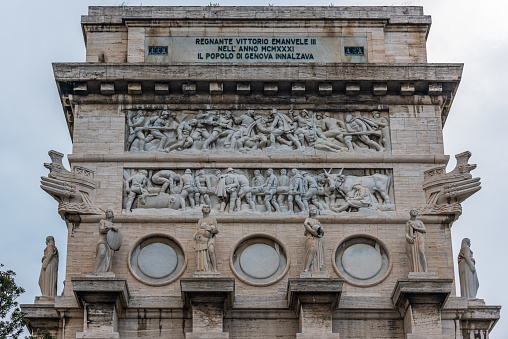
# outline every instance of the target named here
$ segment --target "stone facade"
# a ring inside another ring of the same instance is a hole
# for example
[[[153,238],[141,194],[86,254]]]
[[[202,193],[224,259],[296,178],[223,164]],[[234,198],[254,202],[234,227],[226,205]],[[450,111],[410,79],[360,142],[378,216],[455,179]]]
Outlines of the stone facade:
[[[53,68],[74,149],[68,157],[72,169],[68,172],[61,162],[62,155],[52,150],[49,177],[43,177],[41,187],[59,202],[59,212],[69,229],[65,288],[59,297],[38,299],[34,305],[23,305],[34,334],[47,329],[59,338],[421,338],[486,338],[499,318],[500,306],[487,306],[482,300],[456,297],[450,228],[461,212],[460,203],[480,188],[480,181],[468,173],[476,167],[468,163],[470,152],[457,155],[458,166],[452,173],[444,173],[449,157],[444,154],[442,130],[461,77],[463,64],[427,64],[426,41],[431,21],[421,7],[121,7],[91,7],[82,20],[86,49],[86,63],[56,63]],[[426,270],[412,273],[406,251],[408,214],[413,207],[420,211],[416,221],[424,227]],[[302,272],[315,246],[319,246],[321,267]],[[111,261],[109,268],[94,273],[98,255]],[[309,208],[319,210],[318,219],[303,229]],[[206,269],[213,251],[218,270]],[[114,255],[99,254],[102,248],[115,250]],[[201,213],[209,204],[210,216]],[[106,221],[102,211],[112,210]]]

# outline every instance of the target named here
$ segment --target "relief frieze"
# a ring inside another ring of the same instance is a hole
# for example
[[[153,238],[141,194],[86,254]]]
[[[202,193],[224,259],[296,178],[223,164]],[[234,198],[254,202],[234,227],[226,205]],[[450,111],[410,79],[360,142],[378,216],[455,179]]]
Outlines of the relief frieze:
[[[125,151],[129,153],[175,153],[198,154],[202,152],[234,154],[234,153],[251,154],[269,153],[284,154],[313,154],[336,153],[375,154],[389,154],[391,149],[389,121],[387,112],[351,112],[309,111],[305,109],[294,109],[280,110],[276,109],[260,110],[247,109],[249,110],[200,110],[196,111],[180,110],[126,110],[126,128]]]
[[[302,170],[295,168],[290,169],[220,168],[189,168],[187,169],[124,169],[124,184],[123,207],[125,213],[135,213],[152,212],[156,209],[168,214],[200,213],[202,205],[210,205],[212,214],[220,213],[231,214],[254,214],[258,213],[289,214],[298,213],[307,214],[312,205],[322,214],[358,213],[363,214],[373,214],[394,211],[392,169],[308,169]]]

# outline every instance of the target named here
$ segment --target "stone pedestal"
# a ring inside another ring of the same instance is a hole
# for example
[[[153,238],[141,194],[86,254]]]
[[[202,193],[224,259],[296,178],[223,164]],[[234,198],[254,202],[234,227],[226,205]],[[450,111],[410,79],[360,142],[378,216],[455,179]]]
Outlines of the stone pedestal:
[[[128,304],[129,298],[129,293],[127,283],[125,278],[100,277],[94,277],[72,278],[73,291],[79,304],[84,307],[84,327],[83,332],[76,332],[76,338],[98,339],[113,338],[119,338],[118,327],[118,316],[123,313]]]
[[[51,301],[44,299],[42,303],[36,296],[35,300],[35,304],[20,304],[22,312],[26,313],[26,318],[30,320],[27,326],[31,335],[35,336],[40,335],[46,330],[50,332],[56,338],[60,324],[60,317],[58,312],[55,308],[55,299],[50,297]]]
[[[343,279],[333,278],[301,278],[297,279],[289,279],[287,295],[290,309],[293,309],[299,318],[299,332],[296,337],[299,339],[315,339],[319,338],[334,339],[339,339],[339,334],[332,331],[332,312],[338,305],[342,291]]]
[[[462,337],[465,339],[488,339],[490,332],[500,318],[500,312],[501,306],[486,306],[483,299],[469,299],[467,303],[467,309],[462,316]]]
[[[225,312],[231,307],[234,299],[235,287],[235,282],[233,278],[224,278],[208,276],[201,278],[184,278],[180,280],[182,296],[184,301],[185,307],[192,311],[192,332],[186,332],[186,338],[198,339],[199,338],[212,338],[216,339],[229,338],[229,333],[223,331],[223,320]]]
[[[429,274],[425,278],[424,276],[405,279],[399,279],[392,294],[392,302],[404,319],[404,327],[407,338],[415,339],[432,338],[438,339],[451,338],[442,334],[441,310],[448,297],[451,292],[452,283],[452,279],[438,279]]]

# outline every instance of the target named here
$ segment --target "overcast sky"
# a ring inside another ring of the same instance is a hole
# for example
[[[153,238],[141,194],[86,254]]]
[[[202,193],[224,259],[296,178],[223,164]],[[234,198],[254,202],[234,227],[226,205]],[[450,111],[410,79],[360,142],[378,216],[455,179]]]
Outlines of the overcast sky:
[[[1,225],[0,242],[0,262],[17,272],[17,283],[26,289],[26,293],[18,299],[22,303],[32,303],[40,291],[37,284],[46,235],[54,235],[60,254],[59,294],[63,288],[62,281],[64,276],[67,233],[65,224],[57,214],[57,203],[39,188],[39,177],[48,173],[42,164],[49,161],[48,150],[54,149],[66,154],[71,153],[71,144],[51,67],[52,62],[85,62],[85,51],[79,16],[87,14],[88,5],[208,5],[211,1],[107,1],[55,1],[17,0],[2,2],[0,13],[0,112],[4,127],[0,134],[0,175],[3,189],[0,198]],[[508,2],[499,0],[468,1],[340,1],[336,0],[316,1],[283,1],[275,0],[240,2],[236,0],[213,0],[225,6],[240,5],[312,6],[335,5],[401,5],[424,6],[425,14],[432,16],[432,25],[428,39],[428,61],[432,63],[465,63],[464,74],[444,130],[445,153],[451,155],[449,171],[455,166],[454,155],[466,150],[472,151],[471,163],[479,164],[473,175],[481,177],[483,189],[463,203],[463,214],[452,228],[454,257],[456,259],[462,237],[470,237],[480,283],[478,297],[484,299],[488,305],[508,305],[507,281],[508,275],[508,258],[504,258],[501,249],[508,247],[508,221],[503,212],[507,207],[508,181],[508,162],[506,149],[508,141],[507,92],[508,65],[506,61],[508,49]],[[492,339],[508,338],[508,320],[505,316],[496,326],[491,335]]]

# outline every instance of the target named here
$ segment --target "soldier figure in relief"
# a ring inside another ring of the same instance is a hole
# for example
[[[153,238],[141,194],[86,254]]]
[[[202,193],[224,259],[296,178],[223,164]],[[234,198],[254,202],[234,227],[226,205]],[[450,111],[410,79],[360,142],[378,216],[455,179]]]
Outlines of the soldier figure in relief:
[[[260,188],[258,187],[263,187],[265,184],[265,180],[263,176],[261,175],[261,171],[259,170],[255,170],[254,173],[254,177],[252,178],[252,182],[251,187]],[[262,203],[263,205],[263,199],[261,195],[255,194],[254,195],[254,199],[255,201],[257,197],[257,203],[261,205]]]
[[[321,127],[324,137],[329,138],[333,138],[345,145],[346,143],[344,137],[343,130],[346,128],[343,122],[334,118],[331,118],[330,113],[325,112],[321,121]]]
[[[212,126],[212,131],[208,138],[204,141],[202,148],[204,150],[209,149],[209,147],[221,137],[227,137],[224,145],[226,148],[230,146],[230,141],[231,137],[234,132],[233,128],[233,124],[232,113],[229,111],[227,111],[225,117],[218,115],[218,111],[210,111],[209,114],[211,114],[212,119],[208,118],[206,121],[208,125]]]
[[[271,144],[274,145],[276,141],[289,146],[294,145],[297,149],[301,149],[302,145],[298,139],[294,134],[294,127],[291,119],[286,115],[277,111],[277,109],[272,109],[270,113],[271,127],[270,126],[271,134]],[[285,140],[284,137],[288,139],[289,141]]]
[[[159,185],[163,185],[158,195],[164,194],[169,187],[168,194],[176,193],[176,182],[180,181],[180,175],[176,174],[173,170],[161,170],[152,175],[151,179],[153,183]]]
[[[379,152],[383,151],[383,149],[378,143],[374,141],[369,138],[369,134],[374,134],[377,127],[377,124],[367,119],[353,117],[353,115],[349,114],[346,117],[346,122],[345,126],[346,128],[347,134],[344,139],[349,151],[354,151],[352,140],[355,135],[358,139],[370,147],[374,149]]]
[[[186,209],[186,200],[188,199],[191,208],[195,208],[194,192],[195,194],[195,180],[190,169],[186,169],[184,175],[181,176],[180,181],[180,204],[183,211],[187,210]]]
[[[379,111],[375,111],[371,114],[373,114],[373,121],[376,122],[381,133],[381,137],[380,141],[382,146],[386,149],[391,149],[391,145],[390,134],[388,125],[388,121],[385,117],[381,117]]]
[[[238,194],[239,183],[237,177],[234,173],[234,171],[232,168],[228,168],[225,175],[222,175],[217,185],[216,194],[221,204],[220,208],[220,212],[225,212],[226,206],[229,201],[229,209],[229,213],[233,213],[235,207]]]
[[[265,196],[264,201],[267,212],[272,212],[272,204],[276,212],[280,213],[280,207],[276,200],[276,196],[278,184],[278,180],[274,173],[273,169],[267,169],[267,177],[266,182],[264,188],[264,192]]]
[[[232,134],[231,141],[231,149],[237,149],[237,145],[236,144],[238,140],[242,138],[245,134],[247,129],[254,121],[254,110],[248,110],[247,112],[239,117],[233,117],[234,123],[238,125],[240,125],[240,127],[237,131]]]
[[[205,204],[210,205],[211,203],[210,198],[208,193],[211,189],[211,184],[209,176],[205,176],[205,173],[203,169],[199,169],[197,173],[195,180],[196,187],[195,200],[197,206]]]
[[[138,110],[136,116],[127,119],[127,123],[129,130],[129,136],[126,142],[126,148],[129,152],[133,143],[136,139],[139,139],[139,150],[144,151],[146,140],[144,133],[143,128],[145,121],[145,114],[143,110]]]
[[[241,211],[241,200],[244,199],[249,204],[250,208],[252,211],[256,211],[255,203],[254,203],[248,178],[244,175],[236,172],[236,176],[239,184],[238,196],[236,202],[236,207],[237,211]]]
[[[304,182],[303,178],[297,169],[295,168],[291,169],[292,176],[289,184],[288,201],[288,213],[294,213],[294,201],[297,204],[301,212],[305,211],[305,207],[302,201],[302,197],[305,193]]]
[[[283,206],[283,205],[286,195],[289,191],[289,178],[287,175],[287,170],[285,169],[281,169],[280,171],[280,175],[278,179],[279,181],[278,193],[277,198],[277,202],[279,206]]]
[[[175,150],[179,150],[180,151],[192,147],[194,143],[194,138],[193,140],[192,135],[198,123],[196,118],[191,120],[182,122],[177,129],[177,142],[168,148],[168,152]]]
[[[126,207],[126,211],[130,212],[132,208],[132,205],[137,195],[141,195],[140,200],[141,204],[145,204],[145,198],[150,194],[146,189],[148,182],[148,172],[145,170],[141,170],[135,174],[128,178],[125,184],[125,188],[128,195],[128,199]]]
[[[266,119],[259,115],[254,117],[254,122],[251,123],[245,131],[242,138],[237,139],[237,148],[242,151],[251,150],[262,149],[270,145],[268,137],[272,132],[266,127]]]
[[[148,143],[156,138],[160,140],[157,150],[160,151],[164,151],[164,147],[166,146],[167,137],[164,133],[169,127],[170,119],[169,121],[170,115],[168,111],[163,111],[160,116],[156,116],[151,118],[148,122],[149,133],[144,143]],[[176,117],[175,116],[174,112],[172,112],[172,118]]]
[[[295,130],[294,134],[297,136],[302,146],[306,143],[310,146],[312,146],[316,140],[318,136],[314,117],[309,117],[309,112],[304,109],[299,112],[299,114],[294,114],[292,109],[289,111],[292,116],[294,123],[293,125]]]
[[[306,172],[302,171],[301,173],[303,177],[305,192],[303,199],[303,203],[305,208],[305,212],[309,210],[309,199],[313,205],[317,207],[320,211],[325,209],[319,201],[318,192],[319,194],[319,188],[316,180]]]

